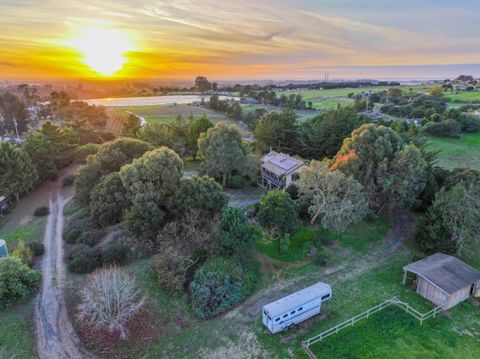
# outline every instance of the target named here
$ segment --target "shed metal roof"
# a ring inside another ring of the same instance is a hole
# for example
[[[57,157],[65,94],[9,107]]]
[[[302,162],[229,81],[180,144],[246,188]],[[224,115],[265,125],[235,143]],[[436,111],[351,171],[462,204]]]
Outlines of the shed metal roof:
[[[297,307],[307,303],[324,295],[331,293],[331,288],[328,284],[321,282],[313,285],[291,294],[276,301],[266,305],[262,308],[265,310],[273,317],[283,314]]]
[[[452,294],[461,289],[480,280],[480,271],[473,268],[457,258],[452,256],[441,253],[437,253],[403,267],[404,270],[414,273],[422,277],[443,291],[448,294]]]

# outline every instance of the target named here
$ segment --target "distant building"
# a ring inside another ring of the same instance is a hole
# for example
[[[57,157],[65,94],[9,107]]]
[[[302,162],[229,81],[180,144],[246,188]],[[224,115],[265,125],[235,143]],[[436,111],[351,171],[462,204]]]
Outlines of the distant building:
[[[413,273],[417,276],[414,283],[417,293],[437,305],[445,309],[449,309],[472,296],[480,297],[480,272],[455,257],[441,253],[437,253],[403,267],[404,272],[403,285],[406,282],[407,272]]]
[[[297,181],[299,178],[300,171],[308,166],[301,160],[283,153],[279,153],[271,150],[270,153],[264,156],[261,160],[261,171],[260,186],[268,190],[277,189],[284,189],[290,185],[293,182]]]

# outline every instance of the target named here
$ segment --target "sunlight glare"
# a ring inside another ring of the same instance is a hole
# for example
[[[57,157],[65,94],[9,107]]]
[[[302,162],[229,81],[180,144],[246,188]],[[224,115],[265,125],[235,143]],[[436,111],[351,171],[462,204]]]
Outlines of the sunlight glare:
[[[82,56],[83,62],[95,72],[103,76],[110,76],[121,70],[127,61],[125,54],[133,49],[133,45],[127,34],[120,31],[106,28],[91,27],[82,30],[80,34],[69,42],[71,46],[77,50]]]

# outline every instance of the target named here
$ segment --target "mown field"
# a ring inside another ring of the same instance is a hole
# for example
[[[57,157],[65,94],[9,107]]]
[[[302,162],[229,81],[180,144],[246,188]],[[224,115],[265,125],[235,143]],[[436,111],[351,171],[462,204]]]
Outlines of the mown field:
[[[440,138],[429,137],[431,151],[432,150],[439,150],[438,159],[438,165],[447,169],[453,169],[459,167],[466,167],[478,170],[480,170],[480,133],[476,133],[472,134],[463,134],[460,139]]]
[[[380,86],[376,87],[345,88],[320,90],[298,91],[299,92],[291,91],[287,91],[283,92],[288,96],[291,94],[300,94],[307,101],[312,101],[314,109],[335,109],[338,105],[343,106],[351,105],[354,101],[347,96],[350,94],[360,94],[366,92],[377,92],[387,90],[391,87],[383,87]],[[430,88],[427,86],[414,85],[416,86],[403,85],[405,86],[398,86],[406,93],[426,92]],[[278,92],[276,96],[280,96],[282,92]]]
[[[124,112],[128,111],[136,114],[144,118],[149,123],[167,124],[173,122],[177,116],[189,117],[192,116],[195,118],[205,115],[214,122],[224,121],[230,123],[235,124],[235,121],[230,118],[226,115],[215,111],[198,106],[196,106],[185,104],[179,104],[175,105],[165,105],[143,106],[137,106],[119,107],[115,108],[115,111]],[[249,137],[249,131],[237,125],[243,137]]]

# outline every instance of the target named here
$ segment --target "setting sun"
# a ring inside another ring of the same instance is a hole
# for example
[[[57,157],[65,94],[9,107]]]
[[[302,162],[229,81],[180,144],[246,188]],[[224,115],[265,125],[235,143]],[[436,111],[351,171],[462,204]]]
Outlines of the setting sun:
[[[123,68],[123,67],[128,60],[125,56],[127,52],[133,50],[133,45],[131,40],[128,35],[120,31],[111,29],[103,28],[93,27],[82,30],[76,37],[69,41],[69,45],[82,55],[82,61],[91,69],[102,76],[109,76],[113,75]]]

